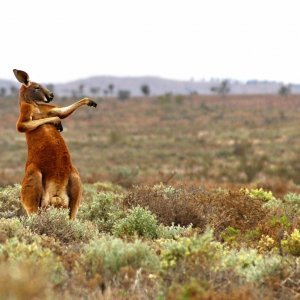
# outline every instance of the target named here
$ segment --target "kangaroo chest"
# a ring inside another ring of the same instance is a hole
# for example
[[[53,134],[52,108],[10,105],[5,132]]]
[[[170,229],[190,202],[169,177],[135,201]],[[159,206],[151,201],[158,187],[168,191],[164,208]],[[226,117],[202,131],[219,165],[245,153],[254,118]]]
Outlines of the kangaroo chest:
[[[43,119],[48,117],[46,113],[41,111],[39,108],[40,107],[34,106],[32,110],[31,120],[36,120]]]

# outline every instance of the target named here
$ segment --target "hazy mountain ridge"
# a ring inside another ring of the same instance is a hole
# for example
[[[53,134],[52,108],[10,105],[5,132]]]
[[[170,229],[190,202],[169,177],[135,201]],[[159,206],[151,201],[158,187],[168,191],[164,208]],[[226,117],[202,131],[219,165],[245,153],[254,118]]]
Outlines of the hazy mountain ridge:
[[[57,95],[62,96],[86,95],[90,96],[117,95],[119,90],[124,90],[129,91],[132,96],[142,96],[141,86],[145,85],[149,86],[151,95],[161,95],[166,93],[181,94],[189,94],[195,92],[199,94],[213,94],[211,88],[220,85],[221,80],[201,81],[196,81],[192,80],[188,81],[180,80],[175,80],[151,76],[137,77],[96,76],[88,78],[75,80],[70,82],[64,83],[51,84],[51,87]],[[282,85],[282,82],[251,80],[253,81],[243,82],[231,80],[230,83],[230,94],[277,94],[279,89]],[[15,91],[15,88],[20,87],[18,83],[13,81],[0,79],[0,90],[7,95]],[[300,85],[298,84],[292,86],[292,93],[300,94]]]

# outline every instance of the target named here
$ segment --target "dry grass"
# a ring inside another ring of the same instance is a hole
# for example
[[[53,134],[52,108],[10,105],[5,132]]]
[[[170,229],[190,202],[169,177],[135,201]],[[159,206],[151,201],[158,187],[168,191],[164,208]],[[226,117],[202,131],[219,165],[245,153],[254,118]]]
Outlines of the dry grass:
[[[140,183],[153,184],[170,180],[171,184],[228,186],[260,183],[268,185],[272,182],[278,182],[271,187],[280,193],[292,188],[297,189],[292,182],[299,183],[299,138],[300,125],[299,121],[300,103],[300,96],[291,96],[285,99],[275,96],[229,96],[225,99],[215,96],[188,96],[179,103],[173,98],[167,104],[156,98],[137,98],[121,102],[114,99],[99,102],[98,110],[81,109],[63,122],[65,130],[63,134],[69,147],[75,164],[79,169],[85,182],[114,181],[127,186]],[[25,136],[16,132],[15,125],[18,115],[17,99],[1,99],[3,113],[0,122],[1,133],[0,144],[1,153],[0,162],[0,184],[4,185],[21,181],[26,155]],[[66,105],[70,100],[63,101],[59,100],[55,102]]]

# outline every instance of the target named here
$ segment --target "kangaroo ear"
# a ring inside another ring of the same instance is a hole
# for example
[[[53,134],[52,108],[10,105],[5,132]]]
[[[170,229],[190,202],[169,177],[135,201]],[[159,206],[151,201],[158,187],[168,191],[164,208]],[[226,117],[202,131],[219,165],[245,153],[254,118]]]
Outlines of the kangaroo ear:
[[[25,72],[20,70],[14,69],[13,71],[15,76],[19,82],[26,86],[27,87],[30,83],[29,75]]]

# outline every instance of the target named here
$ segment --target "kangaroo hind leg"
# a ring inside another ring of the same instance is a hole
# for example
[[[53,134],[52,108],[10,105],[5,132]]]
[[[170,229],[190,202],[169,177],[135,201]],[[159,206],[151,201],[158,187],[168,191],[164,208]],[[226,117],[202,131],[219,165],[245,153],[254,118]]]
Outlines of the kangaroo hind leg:
[[[68,184],[69,207],[70,213],[69,211],[70,218],[74,220],[76,217],[78,210],[82,197],[82,185],[78,171],[74,168],[70,176]]]
[[[27,213],[29,215],[38,211],[38,209],[40,206],[43,193],[42,176],[42,174],[40,170],[34,165],[29,165],[26,169],[24,179],[23,177],[21,192],[21,202]]]

